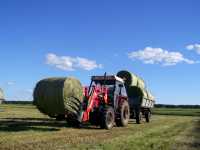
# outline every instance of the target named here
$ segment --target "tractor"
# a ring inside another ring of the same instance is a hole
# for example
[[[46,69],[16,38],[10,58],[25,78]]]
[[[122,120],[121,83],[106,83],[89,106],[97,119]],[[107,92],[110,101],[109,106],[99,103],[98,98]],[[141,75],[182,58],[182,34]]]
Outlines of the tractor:
[[[103,75],[105,76],[92,76],[91,79],[91,83],[89,87],[85,87],[84,90],[84,99],[81,108],[80,114],[78,118],[78,122],[81,123],[89,122],[93,125],[99,126],[104,129],[111,129],[114,125],[123,127],[128,125],[130,114],[128,99],[127,93],[125,88],[123,79],[113,75],[109,76]]]

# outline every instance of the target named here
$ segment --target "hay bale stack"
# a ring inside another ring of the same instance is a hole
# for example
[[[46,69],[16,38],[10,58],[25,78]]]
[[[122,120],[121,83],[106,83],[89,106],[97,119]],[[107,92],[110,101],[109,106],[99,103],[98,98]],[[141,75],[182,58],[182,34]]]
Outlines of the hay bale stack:
[[[146,89],[144,80],[136,75],[130,72],[124,70],[117,72],[117,76],[121,78],[125,81],[125,84],[127,92],[129,98],[129,102],[131,109],[134,106],[138,105],[141,106],[147,99],[153,101],[154,101],[154,98],[150,92]]]
[[[77,115],[79,112],[80,107],[83,97],[82,85],[81,84],[78,80],[72,77],[67,77],[69,78],[49,78],[39,81],[36,86],[34,92],[34,102],[33,102],[41,112],[50,116],[56,116],[66,114],[73,114]]]
[[[140,89],[144,89],[145,88],[145,84],[143,79],[142,79],[136,75],[130,72],[123,70],[121,72],[120,70],[117,74],[117,76],[123,79],[124,79],[125,83],[126,88],[127,87],[132,86],[136,86],[142,88]]]

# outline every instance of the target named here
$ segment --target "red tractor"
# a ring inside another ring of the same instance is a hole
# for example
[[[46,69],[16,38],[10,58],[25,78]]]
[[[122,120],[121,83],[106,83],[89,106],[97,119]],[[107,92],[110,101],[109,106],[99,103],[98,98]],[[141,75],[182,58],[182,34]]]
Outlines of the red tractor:
[[[120,78],[116,76],[108,76],[104,75],[106,76],[92,76],[90,86],[84,88],[84,99],[80,113],[79,119],[78,119],[80,123],[89,122],[93,125],[96,125],[106,129],[111,129],[114,125],[115,124],[118,126],[127,126],[129,121],[130,113],[129,107],[128,98],[124,84],[124,81]]]

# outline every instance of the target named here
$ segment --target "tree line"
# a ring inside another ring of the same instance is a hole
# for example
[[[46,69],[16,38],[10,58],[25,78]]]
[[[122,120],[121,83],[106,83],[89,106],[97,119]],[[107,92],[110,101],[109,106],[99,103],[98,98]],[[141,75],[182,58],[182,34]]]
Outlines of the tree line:
[[[200,105],[179,105],[165,104],[155,104],[155,107],[158,108],[200,108]]]

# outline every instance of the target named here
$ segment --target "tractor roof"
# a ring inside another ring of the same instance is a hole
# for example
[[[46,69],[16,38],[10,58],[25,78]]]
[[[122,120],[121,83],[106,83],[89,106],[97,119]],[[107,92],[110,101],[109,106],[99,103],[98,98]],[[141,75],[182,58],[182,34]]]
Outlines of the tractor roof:
[[[118,81],[124,83],[123,79],[121,79],[121,78],[114,75],[110,75],[108,76],[92,76],[92,80],[95,81],[105,81],[103,80],[110,81],[108,80],[113,81]]]

